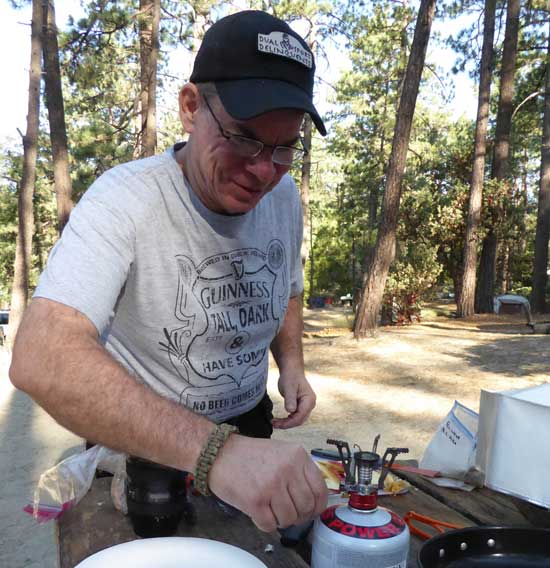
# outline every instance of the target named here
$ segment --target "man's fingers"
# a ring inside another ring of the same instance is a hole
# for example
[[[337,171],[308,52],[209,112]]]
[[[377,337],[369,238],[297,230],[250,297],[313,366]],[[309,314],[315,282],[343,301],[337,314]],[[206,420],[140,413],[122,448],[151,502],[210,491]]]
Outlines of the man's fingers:
[[[319,515],[326,509],[328,501],[328,488],[319,469],[311,459],[304,467],[304,476],[314,497],[315,503],[311,517]]]
[[[300,426],[306,420],[308,416],[304,417],[297,413],[296,413],[286,418],[275,418],[271,421],[274,428],[283,429],[288,429],[293,427]]]
[[[301,409],[296,412],[292,414],[285,418],[274,418],[272,421],[272,425],[276,428],[282,429],[286,429],[302,425],[309,417],[312,411],[306,412],[302,412]]]
[[[290,495],[286,488],[279,493],[273,496],[271,503],[271,510],[277,521],[277,526],[281,528],[285,528],[291,525],[296,524],[300,516]]]
[[[230,437],[219,453],[210,471],[208,480],[211,490],[221,499],[238,508],[250,516],[256,526],[262,531],[271,532],[277,528],[303,522],[325,510],[327,499],[327,489],[320,472],[302,446],[293,443],[280,441],[248,438],[235,434]],[[235,484],[235,479],[240,480],[239,484]]]
[[[297,391],[294,387],[292,390],[290,389],[285,390],[284,401],[284,406],[286,411],[290,414],[295,413],[298,407],[297,395]]]
[[[305,478],[303,483],[289,486],[288,491],[298,515],[296,522],[297,525],[311,519],[314,514],[316,503],[316,496],[315,496]]]
[[[268,533],[272,532],[276,530],[278,525],[278,521],[272,511],[270,507],[266,507],[260,512],[251,517],[251,518],[256,527],[262,531]]]
[[[293,413],[289,414],[289,416],[285,418],[276,418],[271,421],[274,428],[283,429],[287,429],[299,426],[306,422],[310,415],[315,405],[315,398],[304,397],[299,400],[299,404],[297,410]]]
[[[268,511],[263,510],[261,517],[257,515],[253,520],[260,529],[268,532],[276,528],[284,528],[291,525],[300,524],[320,514],[326,509],[328,497],[328,491],[324,480],[318,468],[309,458],[303,466],[301,474],[289,482],[287,486],[282,488],[272,495]]]

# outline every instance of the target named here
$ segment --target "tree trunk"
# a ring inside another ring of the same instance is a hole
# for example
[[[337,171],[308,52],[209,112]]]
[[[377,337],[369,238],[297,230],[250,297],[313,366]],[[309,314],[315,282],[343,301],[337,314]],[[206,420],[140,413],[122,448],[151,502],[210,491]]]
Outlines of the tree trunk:
[[[380,180],[385,173],[385,167],[386,159],[385,155],[386,145],[386,133],[385,128],[388,118],[388,101],[390,89],[390,83],[388,79],[385,83],[385,93],[382,113],[382,117],[378,131],[380,137],[378,151],[379,163],[383,174],[379,178],[378,175],[372,180],[368,198],[368,229],[373,230],[377,227],[378,210],[380,187]]]
[[[492,166],[491,178],[501,182],[505,180],[508,174],[510,146],[510,138],[513,104],[513,91],[516,66],[519,20],[520,0],[508,0],[506,25],[500,79],[500,93],[496,126],[494,154]],[[484,241],[480,266],[480,276],[476,293],[476,307],[479,312],[489,313],[493,311],[493,300],[495,284],[496,257],[498,245],[498,234],[494,224]],[[503,215],[498,215],[499,219]]]
[[[34,216],[33,221],[34,225],[33,244],[36,256],[36,267],[38,272],[42,273],[45,267],[45,253],[43,243],[43,235],[41,230],[42,226],[41,220],[38,214]]]
[[[309,221],[309,225],[310,253],[310,284],[309,297],[312,298],[314,294],[314,287],[315,265],[314,253],[313,238],[313,217],[311,209],[309,211],[310,216]]]
[[[353,300],[351,301],[354,305],[355,301],[356,292],[358,288],[357,283],[357,274],[356,265],[357,261],[356,244],[355,236],[356,235],[352,234],[351,253],[351,282],[352,280],[351,292]]]
[[[415,106],[434,14],[436,0],[421,0],[414,37],[397,114],[395,129],[387,175],[381,218],[373,259],[365,276],[353,334],[358,339],[364,338],[375,331],[388,272],[395,255],[397,222],[401,195],[401,189]]]
[[[462,295],[463,276],[462,271],[460,263],[457,270],[451,276],[453,283],[454,295],[455,295],[454,299],[458,310],[458,307],[461,301]]]
[[[302,265],[304,268],[308,258],[310,245],[309,230],[309,223],[310,219],[309,210],[310,186],[312,157],[312,146],[313,126],[311,116],[306,113],[304,117],[303,139],[307,153],[304,157],[302,164],[300,189],[303,212],[304,237],[302,243],[301,256],[302,254]],[[317,24],[312,20],[310,20],[310,29],[308,35],[308,43],[311,50],[315,52],[315,57],[317,57],[317,45],[316,41],[317,31]]]
[[[28,300],[29,273],[31,266],[33,223],[33,197],[36,172],[39,120],[41,67],[42,36],[43,14],[41,0],[33,0],[32,7],[31,48],[27,125],[26,133],[23,139],[24,156],[23,161],[23,169],[18,204],[18,233],[16,241],[16,250],[10,312],[10,333],[8,339],[8,346],[12,345]]]
[[[43,54],[45,77],[45,84],[46,104],[48,112],[52,150],[54,179],[57,207],[58,229],[60,234],[68,220],[73,204],[71,199],[72,189],[72,184],[70,176],[68,147],[59,61],[59,55],[54,0],[44,0],[44,9],[43,16],[45,24],[43,42]]]
[[[140,0],[139,34],[140,38],[140,71],[141,93],[141,157],[151,156],[155,154],[157,142],[156,113],[156,89],[159,46],[160,0]]]
[[[494,310],[494,288],[496,267],[498,240],[495,231],[491,229],[484,240],[480,260],[479,272],[480,274],[476,287],[475,310],[478,313],[492,313]]]
[[[308,152],[304,155],[301,172],[301,177],[300,190],[303,213],[303,225],[304,225],[302,246],[301,251],[302,267],[304,267],[309,256],[310,243],[310,235],[309,226],[310,222],[309,209],[310,179],[311,175],[311,154],[312,132],[312,119],[307,113],[304,118],[304,142]]]
[[[546,70],[543,123],[543,130],[541,152],[540,184],[539,189],[537,223],[533,275],[532,306],[534,312],[543,314],[546,310],[546,303],[545,299],[547,280],[548,258],[548,247],[550,235],[550,29],[549,31]]]
[[[511,254],[511,248],[509,243],[507,240],[500,243],[499,259],[497,265],[497,269],[496,288],[499,293],[504,294],[508,293],[508,284],[510,280],[509,275],[509,270]]]
[[[480,76],[473,162],[472,175],[470,186],[469,204],[464,245],[463,259],[463,270],[460,296],[457,299],[457,317],[470,317],[474,312],[478,240],[478,233],[481,215],[482,196],[484,179],[486,152],[486,136],[489,116],[490,94],[493,60],[493,46],[495,23],[496,0],[486,0],[485,6],[484,35],[480,68]]]

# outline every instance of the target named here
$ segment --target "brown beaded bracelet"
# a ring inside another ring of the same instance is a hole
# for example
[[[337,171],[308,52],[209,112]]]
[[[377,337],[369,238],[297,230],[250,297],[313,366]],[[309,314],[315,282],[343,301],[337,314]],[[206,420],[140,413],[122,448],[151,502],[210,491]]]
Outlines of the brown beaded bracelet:
[[[220,449],[225,443],[228,437],[233,433],[239,433],[238,427],[223,423],[218,425],[213,429],[201,451],[196,467],[194,475],[195,481],[195,488],[203,495],[208,496],[212,494],[209,489],[208,484],[208,474],[213,464]]]

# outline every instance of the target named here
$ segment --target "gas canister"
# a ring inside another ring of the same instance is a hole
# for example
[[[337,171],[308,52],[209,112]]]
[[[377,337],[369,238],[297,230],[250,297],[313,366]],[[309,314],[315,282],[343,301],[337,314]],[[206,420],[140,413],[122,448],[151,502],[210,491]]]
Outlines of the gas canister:
[[[374,452],[355,451],[352,461],[348,443],[335,440],[326,440],[337,445],[346,475],[346,480],[343,487],[349,494],[349,503],[329,506],[315,522],[313,535],[311,568],[406,568],[410,537],[408,528],[404,520],[394,512],[378,505],[377,501],[379,485],[372,485],[372,472],[380,460],[380,456]],[[383,473],[378,484],[383,484]]]

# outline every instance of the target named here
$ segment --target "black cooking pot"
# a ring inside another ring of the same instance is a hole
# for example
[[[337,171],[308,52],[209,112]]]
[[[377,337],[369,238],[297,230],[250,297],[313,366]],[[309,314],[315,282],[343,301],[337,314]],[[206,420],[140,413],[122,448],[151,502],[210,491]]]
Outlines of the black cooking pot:
[[[464,529],[452,530],[432,538],[423,545],[419,553],[418,562],[420,568],[543,568],[550,568],[550,529],[503,527],[470,527]]]

